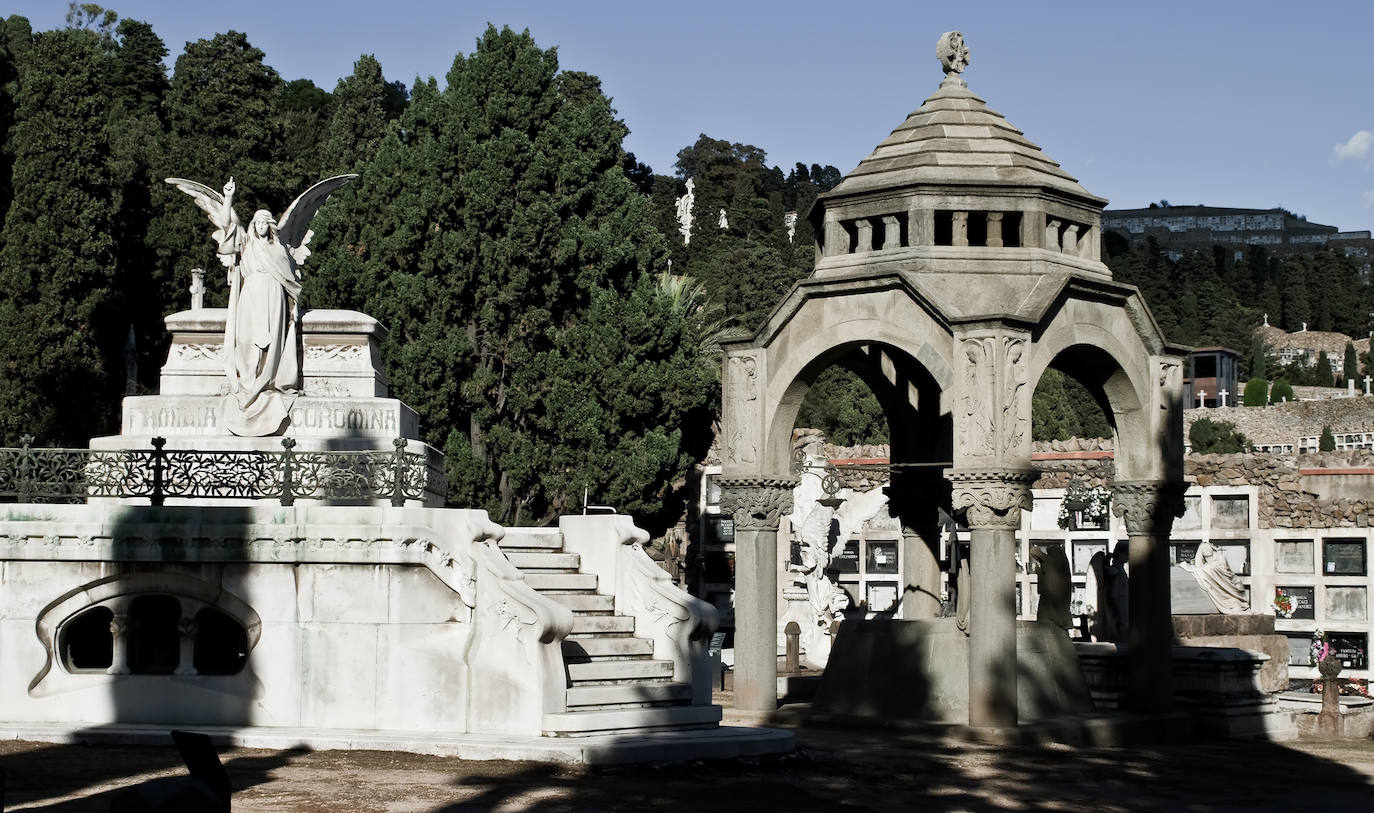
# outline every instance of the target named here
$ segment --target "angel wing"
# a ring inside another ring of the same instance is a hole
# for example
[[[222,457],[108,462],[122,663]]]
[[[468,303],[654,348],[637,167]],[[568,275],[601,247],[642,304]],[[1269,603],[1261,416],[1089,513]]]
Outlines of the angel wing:
[[[224,201],[223,195],[218,191],[198,182],[179,178],[166,178],[165,182],[174,186],[192,197],[196,205],[210,216],[212,222],[217,228],[212,237],[218,243],[224,236],[222,220]],[[232,266],[233,258],[227,255],[219,255],[220,262],[227,267]]]
[[[295,199],[278,222],[278,237],[291,251],[298,265],[302,263],[310,253],[306,246],[313,233],[309,229],[309,225],[319,208],[332,193],[358,177],[356,174],[343,174],[318,182]]]

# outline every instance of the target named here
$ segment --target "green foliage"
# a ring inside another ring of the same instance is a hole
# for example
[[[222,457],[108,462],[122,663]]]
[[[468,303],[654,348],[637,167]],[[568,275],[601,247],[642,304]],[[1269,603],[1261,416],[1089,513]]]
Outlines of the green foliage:
[[[14,196],[0,236],[0,375],[0,435],[9,445],[28,432],[47,443],[77,443],[114,428],[123,371],[118,352],[127,325],[116,290],[115,198],[104,128],[108,112],[100,96],[90,90],[101,86],[103,53],[99,37],[89,31],[72,29],[41,33],[18,61],[18,97],[10,140]]]
[[[1273,404],[1287,402],[1293,402],[1297,400],[1289,380],[1285,378],[1276,379],[1270,389],[1269,399],[1269,403]]]
[[[206,217],[185,195],[159,180],[166,177],[190,178],[217,189],[232,175],[240,191],[240,209],[266,208],[279,216],[293,197],[316,179],[280,171],[283,124],[277,113],[282,82],[276,71],[263,63],[263,52],[251,45],[242,33],[232,31],[189,43],[177,60],[165,104],[167,131],[161,157],[154,168],[151,201],[153,216],[146,238],[154,258],[153,275],[154,295],[160,303],[183,303],[191,268],[206,268],[210,302],[224,302],[226,294]]]
[[[1256,376],[1247,381],[1244,389],[1243,400],[1243,406],[1248,407],[1265,406],[1268,402],[1269,382],[1262,377]]]
[[[354,187],[357,211],[388,214],[363,218],[347,241],[359,282],[354,303],[329,301],[327,290],[314,290],[317,306],[353,305],[391,326],[387,368],[397,395],[416,408],[447,454],[450,499],[453,504],[487,508],[500,523],[543,522],[579,505],[585,488],[593,500],[652,518],[666,510],[710,424],[715,372],[700,361],[700,341],[684,311],[660,294],[654,271],[666,264],[666,243],[649,221],[648,202],[625,176],[625,132],[594,76],[559,70],[555,51],[538,49],[529,34],[488,28],[473,54],[457,56],[442,92],[433,80],[417,83],[398,127],[389,127]]]
[[[1348,342],[1344,351],[1342,379],[1346,381],[1358,380],[1360,367],[1357,352],[1353,343]]]
[[[1316,386],[1331,387],[1335,385],[1330,360],[1325,351],[1322,350],[1318,352],[1313,372],[1313,384]]]
[[[840,445],[880,444],[889,442],[889,426],[878,399],[854,373],[837,365],[821,372],[804,399],[795,422],[796,427],[821,429],[829,442]]]
[[[310,271],[304,276],[302,299],[308,305],[361,309],[367,294],[360,286],[359,266],[368,258],[368,246],[361,236],[379,216],[378,201],[360,195],[355,183],[332,195],[329,204],[321,209],[313,225],[320,249],[312,256]],[[380,63],[372,55],[364,55],[355,63],[353,75],[339,81],[333,95],[333,112],[320,151],[320,178],[354,172],[370,173],[373,161],[384,137],[394,125],[392,98],[394,87],[384,79]]]
[[[1293,332],[1306,324],[1310,329],[1338,331],[1362,337],[1368,331],[1367,314],[1374,311],[1374,281],[1361,276],[1356,262],[1342,253],[1321,249],[1309,254],[1271,258],[1262,247],[1250,246],[1239,261],[1232,246],[1190,251],[1174,262],[1151,239],[1131,245],[1108,239],[1106,261],[1117,280],[1138,286],[1165,334],[1172,340],[1197,346],[1252,347],[1248,361],[1250,376],[1273,376],[1276,371],[1272,360],[1256,353],[1251,334],[1267,312],[1271,323]]]
[[[1076,379],[1050,367],[1044,372],[1032,397],[1032,436],[1034,440],[1066,440],[1072,437],[1095,438],[1108,438],[1114,436],[1111,424],[1095,398]]]
[[[1335,440],[1330,425],[1324,425],[1319,438],[1319,451],[1324,452],[1335,451]]]
[[[695,143],[678,152],[677,170],[682,181],[657,176],[648,188],[654,205],[654,221],[660,232],[672,238],[670,249],[675,268],[701,281],[713,298],[724,303],[729,316],[744,329],[755,330],[796,281],[809,275],[814,264],[813,239],[809,224],[799,219],[794,239],[789,240],[784,220],[785,212],[796,209],[802,217],[818,194],[836,185],[841,177],[835,167],[798,164],[786,177],[778,167],[767,167],[765,151],[754,146],[724,141],[702,134]],[[696,184],[691,243],[683,246],[678,238],[674,200],[685,192],[684,180],[690,178]],[[718,228],[719,210],[727,210],[728,229]]]
[[[1208,418],[1197,418],[1192,424],[1188,434],[1193,454],[1228,454],[1246,452],[1250,445],[1248,439],[1236,429],[1235,425],[1228,421],[1214,421]]]

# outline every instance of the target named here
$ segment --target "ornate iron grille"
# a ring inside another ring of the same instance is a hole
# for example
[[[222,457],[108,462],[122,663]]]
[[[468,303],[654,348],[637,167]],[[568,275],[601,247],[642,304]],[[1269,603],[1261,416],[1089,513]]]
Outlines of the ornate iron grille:
[[[400,507],[408,500],[423,500],[427,479],[426,459],[420,454],[406,451],[405,439],[393,440],[394,451],[295,451],[295,439],[282,438],[282,451],[228,451],[166,450],[164,437],[152,439],[153,449],[108,451],[31,447],[32,436],[25,436],[20,448],[0,448],[0,499],[21,502],[83,502],[90,498],[147,498],[152,505],[163,505],[167,498],[213,498],[276,499],[283,505],[292,505],[298,499],[311,499],[362,502],[385,499]]]

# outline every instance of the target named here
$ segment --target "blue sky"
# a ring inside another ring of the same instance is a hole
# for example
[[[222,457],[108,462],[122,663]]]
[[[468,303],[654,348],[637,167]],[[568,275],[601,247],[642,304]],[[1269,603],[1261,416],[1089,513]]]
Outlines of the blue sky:
[[[361,53],[375,53],[390,80],[444,75],[458,51],[470,52],[487,22],[530,30],[541,47],[558,46],[562,67],[596,73],[632,132],[626,147],[659,172],[670,173],[677,151],[701,134],[758,145],[784,170],[796,161],[833,164],[846,173],[935,89],[941,77],[933,46],[942,31],[961,29],[972,51],[969,86],[1092,191],[1124,209],[1156,201],[1264,208],[1278,205],[1347,230],[1374,229],[1374,3],[1363,0],[1111,3],[1003,2],[721,2],[553,2],[438,0],[284,0],[277,4],[233,4],[195,0],[110,0],[120,15],[149,21],[176,57],[187,41],[230,29],[242,30],[286,79],[305,77],[330,90]],[[68,3],[57,0],[11,0],[5,13],[23,14],[40,30],[61,26]]]

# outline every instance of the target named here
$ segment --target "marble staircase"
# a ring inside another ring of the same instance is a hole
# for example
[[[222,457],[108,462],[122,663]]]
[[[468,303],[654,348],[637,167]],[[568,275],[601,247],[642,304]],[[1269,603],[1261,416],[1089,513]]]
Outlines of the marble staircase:
[[[566,712],[544,714],[544,736],[586,736],[622,731],[647,732],[717,727],[722,713],[720,706],[693,703],[693,685],[675,680],[673,660],[655,659],[655,640],[636,636],[636,618],[616,613],[616,596],[604,593],[597,574],[584,572],[579,554],[565,552],[564,539],[559,527],[509,529],[499,544],[503,555],[519,570],[530,587],[573,612],[573,624],[561,647],[567,675]]]

